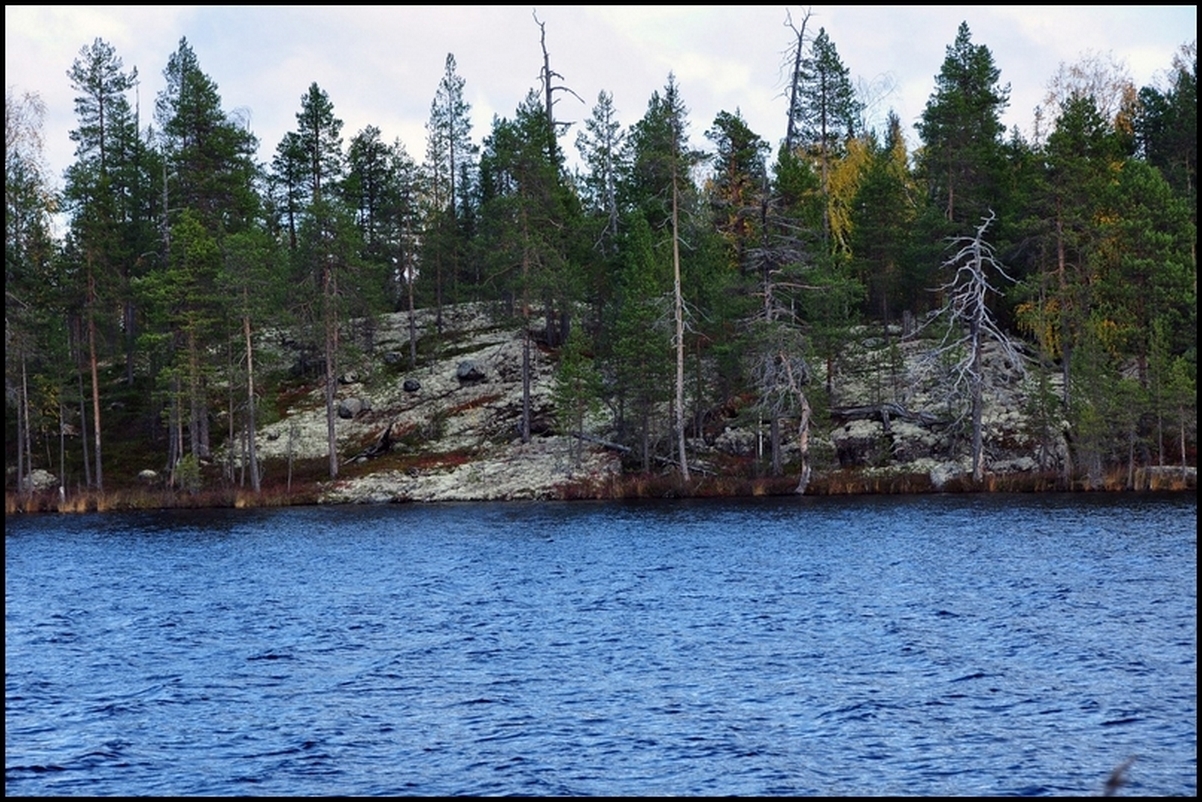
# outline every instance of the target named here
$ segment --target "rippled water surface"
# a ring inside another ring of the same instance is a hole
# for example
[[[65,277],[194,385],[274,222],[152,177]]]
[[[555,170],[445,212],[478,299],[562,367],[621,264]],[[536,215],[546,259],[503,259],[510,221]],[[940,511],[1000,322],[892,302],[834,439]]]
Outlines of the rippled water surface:
[[[1114,767],[1133,755],[1128,794],[1194,794],[1196,790],[1196,498],[1125,495],[798,499],[706,502],[432,505],[24,517],[5,521],[6,794],[961,794],[1094,794]]]

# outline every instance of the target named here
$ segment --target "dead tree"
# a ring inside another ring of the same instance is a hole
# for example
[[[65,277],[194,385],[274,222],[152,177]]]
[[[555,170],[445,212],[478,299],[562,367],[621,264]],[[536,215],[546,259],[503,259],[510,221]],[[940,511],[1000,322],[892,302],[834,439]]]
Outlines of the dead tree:
[[[552,135],[550,147],[554,150],[556,146],[556,139],[561,130],[565,130],[572,125],[573,121],[557,121],[554,116],[553,108],[556,101],[554,97],[554,92],[567,92],[576,97],[582,104],[586,102],[575,92],[567,86],[553,84],[553,78],[563,79],[565,77],[550,68],[548,52],[545,41],[545,23],[539,19],[535,10],[532,15],[540,30],[540,44],[543,56],[543,63],[539,77],[543,88],[545,112],[548,125]],[[550,156],[555,157],[552,152]]]
[[[804,356],[805,348],[804,334],[797,328],[781,321],[765,320],[759,323],[762,329],[750,368],[751,377],[760,395],[760,407],[770,420],[773,475],[780,474],[780,434],[779,423],[782,418],[794,416],[798,417],[798,441],[800,452],[799,482],[795,492],[804,494],[810,480],[812,471],[809,458],[809,440],[812,411],[805,390],[810,378],[810,370]]]
[[[796,133],[796,117],[795,113],[800,80],[801,66],[805,44],[805,32],[808,21],[812,14],[812,10],[808,8],[804,10],[800,29],[795,26],[790,13],[786,10],[786,20],[785,25],[791,29],[797,40],[786,50],[786,59],[791,58],[792,63],[789,75],[789,93],[788,120],[785,141],[785,150],[791,153],[795,143]]]
[[[1006,280],[1013,281],[996,257],[993,248],[985,239],[985,232],[996,216],[991,210],[972,236],[958,237],[951,242],[959,248],[942,266],[953,270],[952,277],[939,288],[947,300],[931,321],[942,320],[946,327],[941,339],[927,358],[947,365],[946,382],[952,399],[967,397],[971,422],[973,481],[979,483],[983,479],[982,439],[983,386],[984,382],[983,349],[986,339],[997,343],[1006,359],[1021,373],[1026,373],[1023,359],[1009,336],[998,327],[988,306],[988,294],[1001,294],[990,282],[989,272],[995,272]]]

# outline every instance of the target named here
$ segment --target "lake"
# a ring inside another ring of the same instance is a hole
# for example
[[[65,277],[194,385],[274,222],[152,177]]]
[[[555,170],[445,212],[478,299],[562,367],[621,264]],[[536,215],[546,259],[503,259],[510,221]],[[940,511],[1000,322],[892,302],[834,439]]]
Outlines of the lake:
[[[1098,794],[1113,768],[1134,756],[1122,794],[1193,796],[1197,790],[1196,495],[1073,494],[406,505],[26,516],[6,519],[6,795],[1065,795]]]

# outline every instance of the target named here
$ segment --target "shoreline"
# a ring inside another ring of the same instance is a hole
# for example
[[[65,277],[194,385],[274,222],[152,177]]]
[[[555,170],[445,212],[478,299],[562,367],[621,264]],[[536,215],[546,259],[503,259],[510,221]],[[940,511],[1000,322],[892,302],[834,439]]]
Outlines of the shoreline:
[[[53,513],[61,514],[176,509],[256,509],[301,506],[336,506],[362,504],[434,504],[446,502],[570,501],[613,501],[639,499],[741,498],[796,496],[796,477],[703,477],[685,483],[674,473],[655,474],[614,474],[570,479],[550,487],[530,487],[498,496],[482,492],[418,498],[402,495],[356,494],[347,492],[354,480],[295,483],[291,489],[270,484],[257,494],[243,487],[228,487],[194,492],[131,486],[102,491],[81,489],[67,494],[56,489],[18,493],[6,489],[5,516]],[[1082,480],[1065,481],[1060,475],[1023,473],[989,474],[977,485],[967,476],[954,477],[937,488],[927,474],[872,474],[861,471],[838,471],[813,477],[805,496],[926,495],[990,493],[1197,493],[1196,468],[1169,467],[1139,470],[1134,485],[1125,470],[1110,473],[1096,486]]]

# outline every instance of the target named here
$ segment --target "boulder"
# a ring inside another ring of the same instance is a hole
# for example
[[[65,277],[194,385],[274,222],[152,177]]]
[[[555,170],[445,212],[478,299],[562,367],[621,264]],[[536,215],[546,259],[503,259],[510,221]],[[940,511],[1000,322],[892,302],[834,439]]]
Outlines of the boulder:
[[[371,410],[371,405],[369,401],[363,398],[357,397],[350,397],[339,402],[337,412],[340,418],[347,419],[352,419],[360,414]]]
[[[728,427],[715,439],[714,446],[720,452],[735,456],[753,456],[757,450],[757,435],[754,431],[742,429],[733,429]]]
[[[403,381],[402,388],[406,393],[417,393],[421,388],[421,383],[417,380],[412,378],[408,378]]]
[[[486,375],[484,370],[480,364],[474,360],[464,360],[459,363],[456,373],[456,378],[462,383],[473,383],[481,381],[485,379]]]
[[[24,479],[26,490],[41,491],[51,489],[59,484],[58,478],[53,474],[48,471],[39,468],[31,471]]]

